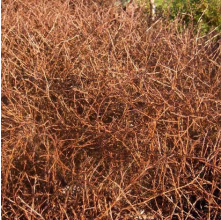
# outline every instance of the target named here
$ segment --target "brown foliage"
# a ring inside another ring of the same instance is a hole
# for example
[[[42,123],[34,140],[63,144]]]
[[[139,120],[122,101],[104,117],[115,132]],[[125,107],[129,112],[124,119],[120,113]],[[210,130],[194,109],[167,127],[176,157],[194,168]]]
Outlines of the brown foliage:
[[[2,0],[2,192],[2,219],[215,219],[220,217],[220,191],[221,185],[220,172],[221,98],[220,81],[220,44],[216,43],[212,33],[202,38],[188,29],[179,31],[178,21],[166,23],[160,19],[149,27],[147,17],[140,8],[132,15],[108,1],[78,1],[53,0],[49,1],[37,0]]]

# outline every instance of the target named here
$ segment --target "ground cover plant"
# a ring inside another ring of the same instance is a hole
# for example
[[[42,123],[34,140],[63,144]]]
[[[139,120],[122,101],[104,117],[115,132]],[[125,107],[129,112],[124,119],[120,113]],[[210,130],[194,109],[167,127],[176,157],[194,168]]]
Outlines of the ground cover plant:
[[[220,63],[220,35],[214,30],[203,36],[191,28],[180,29],[181,20],[167,21],[160,19],[150,21],[143,8],[131,8],[122,9],[111,1],[57,0],[2,0],[2,73],[1,78],[2,92],[1,96],[2,110],[2,160],[1,176],[2,219],[221,219],[220,190],[221,186],[220,169],[221,116]]]

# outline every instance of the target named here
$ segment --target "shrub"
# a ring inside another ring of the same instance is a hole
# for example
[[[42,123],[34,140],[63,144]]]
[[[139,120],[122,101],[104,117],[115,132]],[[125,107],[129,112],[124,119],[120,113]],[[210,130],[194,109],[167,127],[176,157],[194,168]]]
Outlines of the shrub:
[[[183,1],[179,0],[174,0],[171,2],[170,9],[170,18],[174,19],[178,16],[182,16],[184,21],[186,25],[191,24],[192,24],[198,28],[202,29],[202,32],[208,32],[213,28],[217,27],[220,32],[221,25],[220,27],[221,19],[221,1],[219,0],[202,0],[204,1],[198,0],[187,0]]]
[[[147,16],[139,9],[133,18],[126,12],[114,6],[111,1],[101,1],[25,0],[21,1],[10,0],[2,2],[2,189],[2,219],[112,219],[159,218],[216,219],[220,218],[220,138],[220,54],[219,44],[211,34],[201,39],[189,29],[179,32],[177,28],[177,20],[168,24],[160,20],[152,26],[148,26]]]

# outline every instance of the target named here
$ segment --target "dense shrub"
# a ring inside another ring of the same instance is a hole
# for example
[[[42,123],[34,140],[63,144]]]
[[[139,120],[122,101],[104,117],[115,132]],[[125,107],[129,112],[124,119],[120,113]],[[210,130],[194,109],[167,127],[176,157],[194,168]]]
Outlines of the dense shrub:
[[[168,15],[172,20],[178,17],[182,19],[183,23],[185,26],[189,26],[193,25],[195,29],[201,29],[202,34],[203,33],[208,33],[211,29],[216,28],[220,31],[221,31],[221,1],[219,0],[173,0],[169,1],[156,1],[157,3],[157,7],[159,16],[164,16],[164,17]]]
[[[179,32],[176,21],[166,24],[160,19],[149,27],[147,17],[139,8],[134,15],[117,7],[110,1],[104,1],[25,0],[21,1],[10,0],[2,2],[2,183],[2,219],[136,219],[220,219],[220,139],[221,130],[220,101],[220,43],[211,34],[201,38],[190,29]]]

